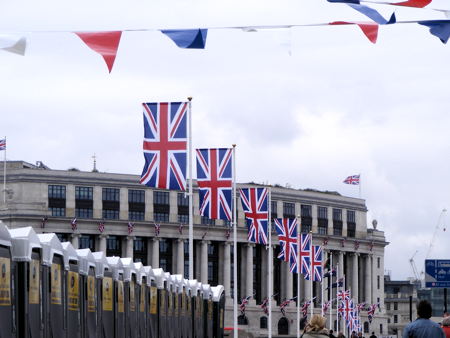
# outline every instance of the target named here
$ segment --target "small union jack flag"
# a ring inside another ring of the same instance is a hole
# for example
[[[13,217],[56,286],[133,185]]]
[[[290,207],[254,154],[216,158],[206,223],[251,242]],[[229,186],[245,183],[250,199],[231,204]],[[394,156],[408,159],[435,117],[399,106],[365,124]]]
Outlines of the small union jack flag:
[[[301,234],[300,241],[300,247],[299,254],[301,265],[301,272],[304,276],[305,278],[310,275],[311,264],[310,266],[311,258],[311,238],[312,238],[310,233],[306,233],[308,234]]]
[[[246,305],[250,302],[249,301],[252,296],[248,296],[243,298],[242,298],[240,306],[240,310],[242,315],[246,315],[245,314]]]
[[[335,268],[331,268],[330,270],[323,274],[323,278],[327,278],[329,277],[336,276],[337,273]]]
[[[0,139],[0,150],[6,150],[6,139]]]
[[[290,302],[294,301],[297,297],[295,297],[290,299],[286,299],[279,305],[280,309],[281,313],[282,311],[283,316],[287,315],[285,313],[285,309],[290,303]]]
[[[311,259],[310,270],[312,273],[312,281],[322,281],[322,274],[323,270],[322,265],[322,255],[323,251],[321,246],[314,246],[316,245],[312,246],[313,252],[312,250]],[[306,278],[305,279],[309,280],[309,275],[308,275],[304,277]]]
[[[360,249],[359,248],[359,244],[360,245],[359,241],[355,241],[354,244],[355,251],[356,250]]]
[[[71,226],[73,231],[75,231],[77,228],[77,218],[73,218],[71,222]]]
[[[268,316],[269,314],[268,309],[268,305],[269,301],[268,297],[265,297],[263,301],[260,306],[264,313],[264,314]]]
[[[155,236],[158,237],[160,233],[160,224],[154,223],[155,231]]]
[[[105,229],[105,225],[104,222],[99,222],[98,227],[99,232],[102,233],[103,233]]]
[[[331,305],[331,300],[328,301],[322,304],[322,310],[324,315],[326,314],[328,310]]]
[[[163,189],[186,190],[187,154],[187,120],[188,102],[166,102],[164,103],[143,103],[144,111],[144,138],[143,147],[145,162],[141,177],[140,183],[150,187]]]
[[[342,314],[345,320],[349,321],[349,320],[353,314],[353,312],[355,309],[354,304],[352,299],[347,298],[342,300]]]
[[[181,223],[180,222],[178,229],[179,233],[182,234],[183,232],[183,226],[185,226]]]
[[[340,301],[348,299],[350,299],[351,296],[350,291],[351,290],[343,290],[338,292],[337,293],[337,300]]]
[[[248,228],[248,241],[260,244],[267,244],[268,214],[268,192],[267,188],[247,188],[243,189],[240,189],[240,194],[242,205],[246,219]]]
[[[356,310],[359,312],[363,310],[365,310],[365,309],[367,305],[367,303],[365,302],[361,302],[363,303],[358,303],[356,306]]]
[[[228,226],[225,234],[226,239],[228,240],[230,237],[230,229]]]
[[[359,185],[360,183],[360,176],[359,174],[357,175],[348,176],[343,182],[344,183],[354,185]]]
[[[43,217],[41,223],[41,228],[45,228],[46,222],[47,224],[48,219],[47,217]]]
[[[278,258],[287,262],[290,262],[290,267],[291,272],[296,269],[297,263],[297,219],[292,219],[284,218],[282,219],[274,219],[278,235],[281,248]]]
[[[132,233],[134,228],[134,224],[130,222],[128,222],[128,234],[131,234]]]
[[[374,316],[376,310],[379,305],[379,303],[375,303],[375,304],[370,305],[368,311],[368,317],[369,323],[371,323]]]
[[[301,308],[302,313],[303,317],[306,317],[307,315],[308,309],[309,307],[312,303],[316,297],[313,297],[311,300],[307,301],[304,303],[303,304]]]
[[[199,187],[200,205],[200,212],[201,216],[205,216],[211,219],[220,219],[231,220],[232,214],[232,162],[233,150],[221,148],[219,149],[197,149],[197,182]]]

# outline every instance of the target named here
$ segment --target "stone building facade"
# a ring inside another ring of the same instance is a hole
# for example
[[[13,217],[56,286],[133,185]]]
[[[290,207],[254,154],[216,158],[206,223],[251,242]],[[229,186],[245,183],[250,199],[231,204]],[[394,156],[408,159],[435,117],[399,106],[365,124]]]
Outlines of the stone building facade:
[[[52,170],[40,163],[35,165],[22,161],[8,161],[7,165],[6,204],[1,199],[0,218],[10,228],[33,226],[37,232],[56,232],[62,241],[71,241],[74,248],[89,248],[93,251],[104,251],[109,256],[131,257],[155,268],[159,267],[172,273],[188,275],[188,220],[189,214],[188,201],[183,192],[152,189],[139,184],[139,176],[134,175],[68,170]],[[387,334],[387,318],[384,311],[384,247],[388,244],[382,231],[367,226],[367,208],[364,200],[340,195],[336,193],[294,189],[271,186],[271,205],[272,217],[301,217],[302,232],[312,231],[314,245],[323,245],[325,258],[333,256],[333,265],[339,261],[339,276],[345,275],[345,287],[350,289],[355,300],[359,302],[374,303],[379,302],[381,311],[377,312],[374,321],[369,325],[366,311],[361,313],[364,332],[375,331],[378,335]],[[267,294],[268,252],[273,250],[274,301],[272,327],[274,334],[286,332],[295,336],[296,324],[296,308],[294,303],[287,307],[286,318],[282,316],[278,306],[283,300],[291,298],[297,294],[297,276],[289,272],[289,266],[277,258],[279,247],[276,232],[272,231],[272,248],[248,243],[243,211],[238,200],[238,245],[237,250],[238,298],[253,295],[246,310],[246,318],[240,318],[244,328],[257,334],[267,334],[267,320],[261,309],[260,304]],[[225,326],[232,326],[233,254],[233,242],[229,232],[229,222],[221,220],[210,220],[198,214],[199,198],[194,183],[194,277],[203,283],[224,285],[227,298]],[[320,314],[321,294],[321,283],[301,280],[300,300],[315,298],[315,312]],[[326,291],[323,300],[334,299],[334,293]],[[71,221],[76,218],[76,230],[72,229]],[[238,184],[238,188],[252,186],[254,184]],[[160,232],[157,236],[155,223],[160,225]],[[104,231],[100,233],[100,223],[104,224]],[[335,304],[331,312],[335,319]],[[133,225],[131,234],[128,223]]]

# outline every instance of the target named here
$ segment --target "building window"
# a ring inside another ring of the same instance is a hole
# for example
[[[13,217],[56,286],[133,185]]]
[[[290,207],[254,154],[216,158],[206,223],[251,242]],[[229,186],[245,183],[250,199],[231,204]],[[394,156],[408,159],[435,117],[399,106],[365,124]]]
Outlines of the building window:
[[[95,250],[95,239],[93,235],[81,235],[79,239],[79,249],[84,249],[89,248],[93,253]]]
[[[398,303],[396,302],[393,303],[394,307],[394,310],[398,310]]]
[[[365,321],[367,322],[364,322],[364,333],[369,333],[369,322]]]
[[[328,233],[328,209],[325,207],[318,206],[318,233],[323,235],[327,235]]]
[[[213,219],[208,218],[210,217],[205,216],[201,216],[201,224],[204,225],[215,225],[215,220]]]
[[[384,325],[380,324],[380,334],[383,334],[383,326]]]
[[[351,210],[347,210],[347,236],[350,237],[356,237],[356,224],[355,211]]]
[[[296,218],[295,211],[295,203],[283,202],[283,217],[285,218],[289,218],[291,219]]]
[[[109,256],[122,256],[121,247],[121,238],[118,236],[109,235],[107,239],[107,251],[106,255]]]
[[[380,257],[377,257],[377,268],[380,269],[381,265],[381,261]]]
[[[268,320],[266,316],[262,316],[264,317],[260,317],[260,328],[263,329],[267,329],[268,327]]]
[[[147,265],[147,239],[143,237],[136,237],[133,242],[133,257],[135,262],[141,262],[144,266]]]
[[[380,287],[380,277],[381,276],[377,275],[377,288],[379,291]]]
[[[211,285],[218,285],[218,279],[219,261],[218,250],[219,252],[218,242],[211,242],[211,244],[208,244],[208,283]]]
[[[143,190],[128,190],[128,199],[129,219],[132,220],[139,221],[143,221],[145,216],[145,191]]]
[[[184,241],[183,245],[184,247],[184,278],[187,279],[189,278],[189,241]],[[195,254],[195,249],[194,252]]]
[[[183,193],[178,193],[177,196],[178,216],[178,222],[181,223],[189,223],[189,197]]]
[[[171,273],[172,271],[172,241],[169,239],[161,239],[159,244],[160,266],[165,272],[167,272]]]
[[[75,186],[75,216],[78,218],[93,218],[93,187],[87,187]]]
[[[169,199],[169,192],[163,191],[154,191],[153,193],[154,215],[154,220],[157,222],[169,222],[169,214],[170,210]]]
[[[390,303],[388,302],[385,303],[386,309],[388,311],[390,311]]]
[[[396,315],[394,315],[394,321],[393,319],[394,323],[398,323],[398,316]]]
[[[342,236],[342,209],[339,209],[333,208],[333,234],[336,236]]]
[[[66,204],[66,187],[59,185],[48,185],[48,207],[50,211],[52,216],[56,216],[63,217],[65,216]]]
[[[277,207],[277,201],[273,201],[272,199],[271,204],[271,218],[272,232],[275,228],[275,226],[274,219],[278,218]]]
[[[301,205],[301,232],[303,233],[307,233],[311,231],[312,227],[312,209],[311,205]]]
[[[102,192],[103,212],[103,219],[119,219],[120,201],[120,192],[118,188],[103,188]]]

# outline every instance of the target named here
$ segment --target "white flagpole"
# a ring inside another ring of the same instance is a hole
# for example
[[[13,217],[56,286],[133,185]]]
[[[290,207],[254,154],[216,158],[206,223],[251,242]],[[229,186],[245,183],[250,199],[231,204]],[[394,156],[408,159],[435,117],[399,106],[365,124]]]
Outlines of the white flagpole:
[[[4,187],[3,191],[4,199],[4,204],[6,207],[6,135],[5,137],[5,141],[4,158]]]
[[[312,318],[313,315],[314,308],[313,295],[313,267],[312,263],[313,259],[313,244],[312,231],[310,231],[311,246],[310,247],[310,283],[311,299],[311,303],[310,304],[311,308],[310,312]]]
[[[300,241],[301,231],[300,220],[297,224],[297,276],[297,338],[301,337],[300,336],[300,284],[300,269],[301,265],[300,258]]]
[[[188,141],[189,146],[188,153],[189,178],[189,238],[189,279],[192,280],[194,279],[194,275],[193,270],[194,270],[193,259],[193,191],[192,156],[192,124],[191,120],[192,106],[191,102],[193,97],[188,97],[189,102],[188,117],[188,130],[189,134]]]
[[[361,174],[359,174],[359,185],[358,183],[359,189],[359,197],[361,200]]]
[[[272,270],[273,266],[273,261],[272,238],[271,209],[271,190],[269,187],[268,210],[268,242],[269,246],[268,259],[268,310],[269,315],[268,322],[269,320],[268,329],[268,337],[271,338],[272,336],[272,306],[273,284],[273,276],[272,278],[273,272]]]
[[[233,308],[234,338],[238,338],[238,332],[237,309],[237,287],[238,283],[237,278],[237,233],[236,210],[236,204],[237,206],[236,197],[236,168],[235,149],[236,145],[234,143],[233,146],[232,152],[233,160],[232,158],[233,180],[233,231],[233,278],[234,282],[233,288],[234,286],[233,301]]]
[[[329,323],[330,329],[334,328],[332,326],[332,288],[329,293],[330,297],[329,296],[330,306],[330,325]],[[333,255],[331,251],[330,253],[330,270],[334,269],[333,268]],[[332,281],[332,275],[330,275],[328,280],[328,284],[330,288],[331,287]]]
[[[338,335],[339,333],[339,316],[338,309],[339,305],[338,301],[338,297],[339,285],[338,287],[339,279],[339,262],[335,265],[337,265],[336,272],[336,325]]]
[[[323,264],[325,256],[325,252],[323,250],[322,253],[322,272],[321,289],[321,315],[324,316],[323,306],[324,304],[324,290],[323,283],[324,285],[323,275],[323,271],[325,267]],[[327,261],[325,258],[325,262]]]

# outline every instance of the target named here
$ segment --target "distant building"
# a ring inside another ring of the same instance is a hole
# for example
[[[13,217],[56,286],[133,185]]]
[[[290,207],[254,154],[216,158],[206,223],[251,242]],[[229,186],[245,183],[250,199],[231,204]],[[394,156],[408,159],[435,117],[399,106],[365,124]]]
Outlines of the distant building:
[[[433,312],[431,315],[439,320],[443,317],[444,309],[445,309],[444,303],[445,297],[444,292],[444,288],[422,288],[418,290],[418,296],[419,300],[423,299],[427,300],[431,303]],[[446,310],[450,312],[450,309]]]
[[[0,201],[0,219],[10,228],[32,226],[38,232],[56,232],[62,241],[71,241],[74,248],[89,248],[93,251],[103,251],[109,256],[132,257],[135,261],[176,274],[188,275],[188,201],[183,192],[154,189],[140,185],[138,175],[89,172],[75,170],[53,170],[41,163],[35,165],[22,161],[8,161],[7,165],[6,204]],[[364,333],[375,331],[378,336],[387,334],[387,318],[384,312],[384,249],[387,244],[383,231],[377,230],[375,221],[372,228],[367,228],[367,208],[364,200],[310,189],[303,190],[271,186],[271,203],[272,217],[301,218],[302,232],[312,231],[314,245],[323,245],[326,257],[333,257],[334,266],[339,261],[339,276],[346,275],[345,287],[351,290],[353,298],[359,303],[380,303],[380,309],[376,313],[373,322],[369,325],[366,311],[361,312]],[[272,327],[274,334],[296,334],[296,308],[294,303],[287,307],[284,318],[278,306],[283,300],[291,298],[297,294],[297,276],[289,272],[289,266],[277,258],[279,247],[276,232],[272,231],[272,248],[248,243],[244,215],[238,200],[238,245],[237,249],[238,297],[253,296],[247,307],[245,318],[239,318],[243,328],[256,334],[267,334],[267,317],[263,314],[260,305],[267,293],[268,253],[272,249],[274,258],[273,265],[274,299]],[[228,236],[230,221],[212,220],[199,215],[199,197],[194,183],[194,277],[203,283],[224,285],[227,298],[225,321],[225,326],[233,326],[232,302],[233,278],[233,240]],[[301,301],[316,296],[315,312],[320,314],[321,292],[321,283],[301,280]],[[324,300],[335,299],[334,293],[324,292]],[[160,234],[156,235],[155,223],[160,225]],[[238,187],[251,186],[255,184],[238,184]],[[336,310],[334,301],[332,312],[334,318]],[[128,226],[129,222],[133,224],[131,234]],[[76,218],[76,227],[70,223]],[[340,329],[344,328],[341,321]]]
[[[387,274],[384,278],[385,304],[386,314],[388,317],[388,330],[389,334],[399,337],[402,337],[402,333],[404,328],[411,320],[415,320],[417,317],[416,307],[418,302],[418,289],[420,286],[420,281],[409,281],[411,280],[395,281],[391,280]]]

